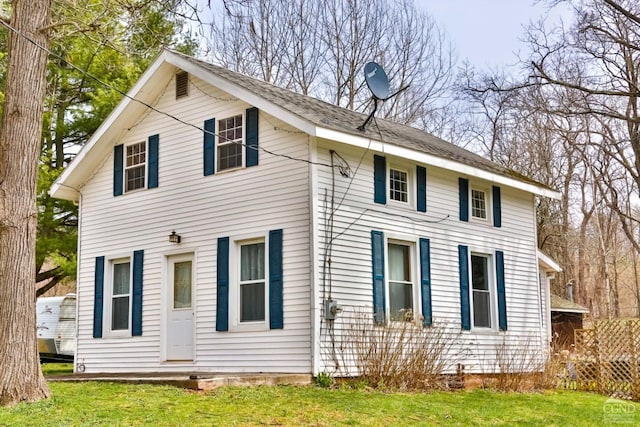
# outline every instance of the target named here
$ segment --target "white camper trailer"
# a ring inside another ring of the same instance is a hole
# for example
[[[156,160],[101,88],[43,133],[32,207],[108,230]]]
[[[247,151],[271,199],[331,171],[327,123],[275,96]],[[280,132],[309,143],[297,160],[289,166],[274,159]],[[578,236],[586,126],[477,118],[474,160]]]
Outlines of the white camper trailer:
[[[76,343],[76,298],[75,294],[67,294],[66,296],[54,297],[42,297],[37,299],[37,329],[38,349],[41,361],[73,361]]]

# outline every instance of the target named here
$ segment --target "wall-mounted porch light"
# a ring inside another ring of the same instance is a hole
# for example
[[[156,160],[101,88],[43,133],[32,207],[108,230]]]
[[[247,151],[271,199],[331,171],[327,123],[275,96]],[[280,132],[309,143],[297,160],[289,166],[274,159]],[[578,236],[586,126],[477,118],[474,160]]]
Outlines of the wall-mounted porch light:
[[[169,236],[169,242],[172,243],[181,243],[181,236],[177,234],[176,233],[174,229]]]

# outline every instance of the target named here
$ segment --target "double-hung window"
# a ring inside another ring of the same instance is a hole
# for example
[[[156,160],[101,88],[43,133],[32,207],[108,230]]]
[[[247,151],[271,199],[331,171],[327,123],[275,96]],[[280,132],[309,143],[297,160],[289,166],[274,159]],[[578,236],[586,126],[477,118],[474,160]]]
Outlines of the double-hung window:
[[[404,203],[408,203],[409,200],[408,195],[409,194],[408,190],[409,182],[408,184],[409,177],[407,172],[399,169],[389,168],[389,196],[390,200],[392,200]]]
[[[492,315],[492,289],[495,287],[491,273],[492,260],[490,256],[482,254],[475,254],[471,253],[471,295],[473,311],[473,326],[480,328],[493,328]]]
[[[217,156],[218,161],[217,170],[220,171],[242,167],[243,163],[243,114],[223,119],[218,121],[218,133]]]
[[[390,319],[397,321],[406,320],[408,321],[413,320],[414,306],[414,292],[412,268],[412,248],[409,244],[400,242],[390,241],[387,246],[388,272],[388,287]]]
[[[110,317],[110,322],[108,322],[111,331],[128,331],[130,327],[131,299],[131,264],[129,258],[111,261],[111,276],[110,309],[108,313]]]
[[[126,146],[125,161],[125,191],[130,191],[142,188],[145,188],[146,164],[146,142],[143,141]]]
[[[239,267],[240,271],[238,284],[239,290],[239,323],[261,322],[265,322],[265,312],[266,302],[265,295],[266,291],[265,272],[265,241],[258,241],[244,242],[239,244],[240,258],[240,263]]]
[[[475,188],[471,188],[471,216],[476,219],[483,220],[487,220],[487,192],[481,189]]]

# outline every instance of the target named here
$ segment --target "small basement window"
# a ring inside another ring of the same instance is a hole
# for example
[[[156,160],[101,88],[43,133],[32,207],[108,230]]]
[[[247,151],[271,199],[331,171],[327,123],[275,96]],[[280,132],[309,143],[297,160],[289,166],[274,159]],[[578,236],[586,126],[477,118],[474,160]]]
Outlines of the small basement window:
[[[189,82],[189,77],[188,73],[183,71],[176,74],[176,80],[175,78],[176,86],[176,99],[188,96]]]

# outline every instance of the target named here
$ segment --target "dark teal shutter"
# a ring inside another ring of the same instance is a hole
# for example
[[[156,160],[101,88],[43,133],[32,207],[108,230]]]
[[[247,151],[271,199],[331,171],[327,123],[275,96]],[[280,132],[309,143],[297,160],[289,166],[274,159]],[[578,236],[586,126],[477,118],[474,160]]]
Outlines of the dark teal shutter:
[[[417,165],[416,170],[417,192],[417,211],[422,212],[426,212],[427,208],[426,199],[426,168]]]
[[[246,167],[254,166],[258,165],[258,108],[253,107],[246,110],[246,144],[245,148],[246,152]]]
[[[148,184],[147,188],[158,188],[158,173],[159,141],[159,136],[160,135],[156,134],[148,137],[148,149],[149,153],[148,158]]]
[[[384,156],[374,155],[374,203],[386,204],[386,160]]]
[[[132,336],[142,336],[142,314],[143,292],[143,274],[144,254],[144,250],[138,250],[133,252],[133,285],[132,311]]]
[[[432,310],[431,287],[430,255],[430,240],[425,238],[419,238],[420,260],[421,284],[422,306],[423,324],[426,326],[432,326]]]
[[[507,330],[507,315],[506,298],[504,274],[504,256],[502,251],[496,251],[496,278],[498,302],[499,328],[502,332]]]
[[[223,238],[219,238],[217,244],[217,300],[216,323],[216,331],[228,331],[228,315],[229,293],[229,240],[228,236]]]
[[[204,158],[203,169],[204,176],[213,175],[215,171],[215,119],[204,120],[204,131],[205,129],[203,140],[203,154]]]
[[[501,192],[499,186],[493,186],[493,195],[492,199],[493,203],[493,223],[494,227],[501,227]]]
[[[270,329],[283,329],[283,237],[283,233],[282,229],[269,231],[269,303]]]
[[[468,179],[463,178],[459,178],[459,217],[460,221],[469,221],[469,196]]]
[[[93,338],[102,338],[103,317],[104,293],[104,274],[105,256],[100,256],[95,258],[94,283],[94,302],[93,325]]]
[[[468,247],[464,245],[459,245],[459,266],[460,288],[461,316],[462,330],[471,330],[470,309],[469,278],[469,270]]]
[[[385,298],[385,280],[384,273],[385,269],[384,252],[384,234],[380,231],[371,230],[372,259],[373,287],[373,299],[374,323],[381,324],[385,322],[385,313],[386,309]]]
[[[113,181],[113,195],[118,196],[123,194],[123,158],[124,152],[123,145],[121,144],[114,147],[114,158]]]

